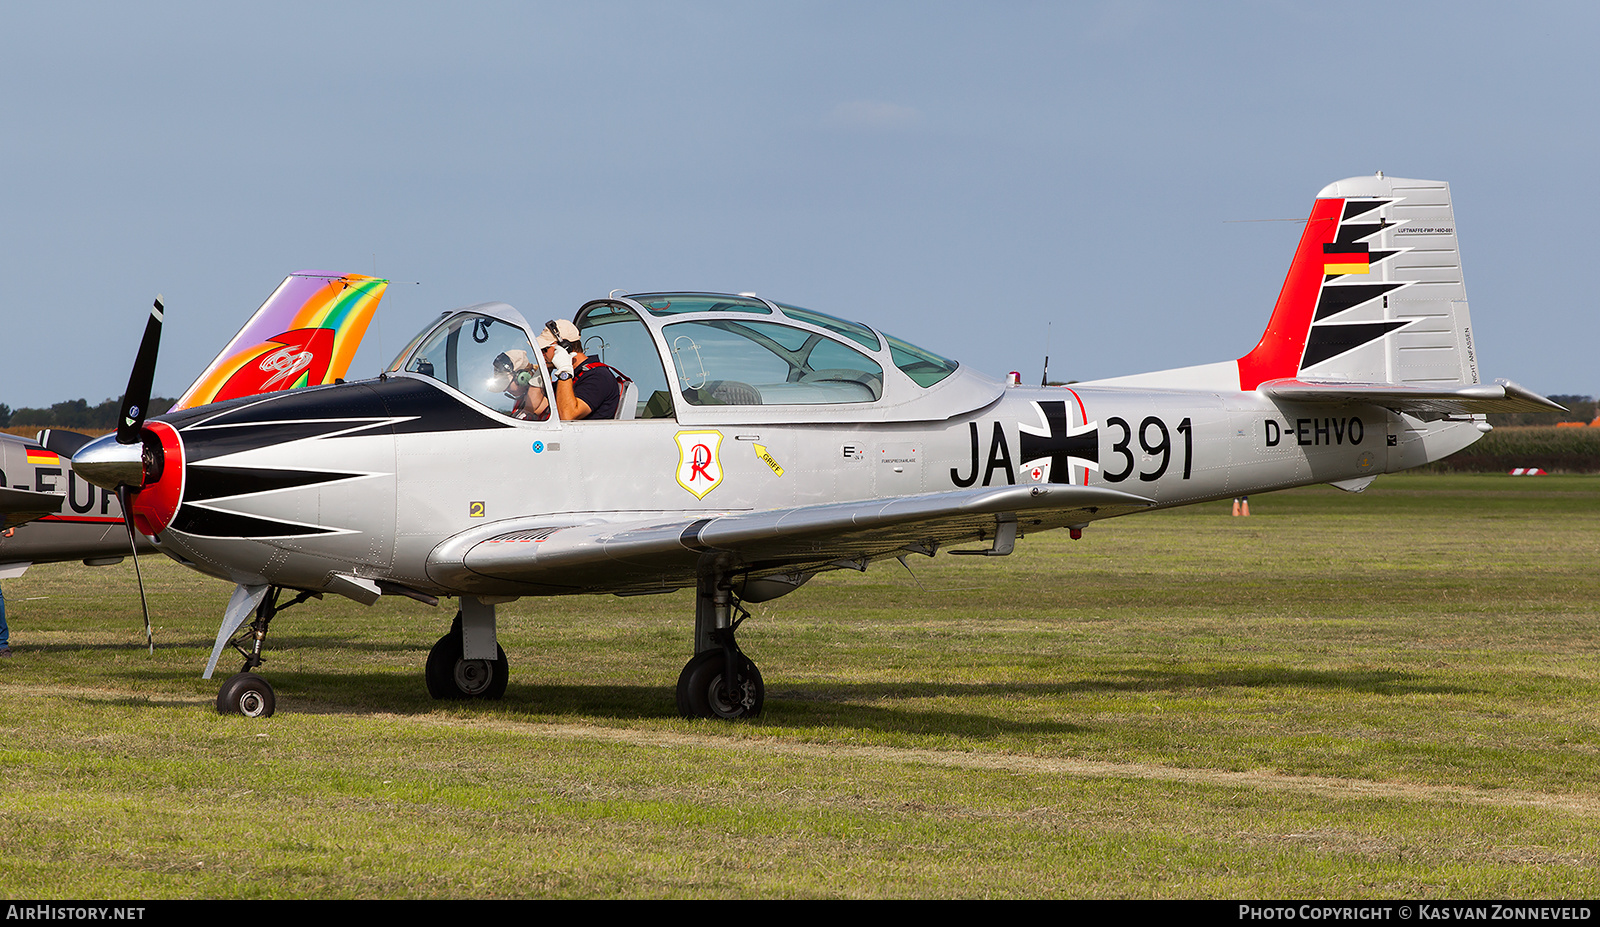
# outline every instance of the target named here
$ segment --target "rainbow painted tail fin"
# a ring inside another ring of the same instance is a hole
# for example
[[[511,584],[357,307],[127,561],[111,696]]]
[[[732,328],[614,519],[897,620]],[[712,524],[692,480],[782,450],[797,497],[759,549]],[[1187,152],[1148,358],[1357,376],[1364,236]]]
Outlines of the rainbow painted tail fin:
[[[173,411],[225,400],[303,386],[331,384],[344,376],[389,281],[357,274],[343,275],[318,271],[301,271],[288,276],[173,407]]]

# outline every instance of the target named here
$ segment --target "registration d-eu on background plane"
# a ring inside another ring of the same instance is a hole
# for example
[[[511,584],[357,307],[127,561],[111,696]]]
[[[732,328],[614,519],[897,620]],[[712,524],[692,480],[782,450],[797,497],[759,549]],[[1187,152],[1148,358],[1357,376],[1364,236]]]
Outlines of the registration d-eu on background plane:
[[[496,606],[523,596],[696,590],[692,653],[677,682],[677,706],[687,716],[738,718],[760,714],[765,696],[760,671],[735,640],[744,605],[793,592],[817,573],[935,551],[1003,557],[1026,535],[1149,510],[1323,482],[1357,492],[1380,474],[1422,465],[1466,447],[1488,430],[1484,412],[1561,408],[1509,381],[1480,382],[1447,183],[1376,176],[1339,180],[1318,193],[1264,335],[1239,359],[1052,388],[1016,388],[860,323],[746,294],[646,293],[592,300],[576,311],[574,348],[626,375],[616,420],[527,418],[513,368],[527,390],[554,397],[566,373],[541,364],[540,329],[503,302],[448,311],[426,326],[377,379],[224,401],[147,419],[132,413],[120,431],[84,448],[74,460],[82,476],[129,497],[136,526],[173,560],[235,584],[206,674],[247,621],[245,664],[219,691],[218,710],[270,715],[276,697],[259,669],[262,642],[282,597],[336,593],[370,604],[383,595],[459,599],[455,621],[431,651],[424,676],[435,698],[500,698],[509,663],[496,641]]]

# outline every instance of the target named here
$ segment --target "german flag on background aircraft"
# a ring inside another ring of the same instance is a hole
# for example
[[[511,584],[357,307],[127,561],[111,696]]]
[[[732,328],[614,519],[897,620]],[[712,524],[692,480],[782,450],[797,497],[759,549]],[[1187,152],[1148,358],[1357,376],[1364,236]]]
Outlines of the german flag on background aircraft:
[[[1346,243],[1337,242],[1323,244],[1324,275],[1365,274],[1370,273],[1370,261],[1369,246],[1365,243]]]
[[[51,451],[41,448],[28,447],[26,451],[26,463],[33,465],[59,465],[61,461],[59,455]]]

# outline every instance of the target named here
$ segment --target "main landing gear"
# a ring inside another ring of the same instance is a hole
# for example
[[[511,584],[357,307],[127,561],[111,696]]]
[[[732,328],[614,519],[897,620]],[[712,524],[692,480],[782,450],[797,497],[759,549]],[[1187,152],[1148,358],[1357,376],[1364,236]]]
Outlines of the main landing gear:
[[[238,714],[248,717],[269,717],[275,712],[275,693],[266,679],[252,671],[265,662],[261,654],[270,623],[277,612],[302,603],[317,594],[303,591],[293,599],[280,606],[277,601],[282,589],[271,585],[256,608],[254,618],[244,633],[231,639],[228,644],[246,658],[241,671],[228,679],[220,689],[216,702],[217,711],[222,714]]]
[[[734,596],[725,575],[701,580],[698,588],[696,616],[696,654],[681,671],[676,690],[676,700],[679,713],[688,718],[717,718],[730,720],[757,717],[764,707],[764,683],[756,664],[739,649],[735,635],[736,629],[749,614]]]
[[[456,615],[449,632],[434,645],[426,662],[425,677],[429,693],[436,699],[501,699],[506,691],[509,674],[507,656],[494,640],[494,605],[474,597],[462,597],[462,608]],[[230,604],[223,628],[231,626],[229,618],[240,623],[231,638],[222,643],[224,632],[220,632],[212,666],[224,646],[230,646],[246,659],[239,672],[223,683],[215,702],[219,713],[268,718],[275,712],[275,693],[268,680],[254,671],[264,663],[262,652],[271,621],[279,611],[321,595],[314,592],[302,592],[281,606],[278,601],[283,590],[276,586],[241,587]],[[492,645],[495,659],[467,659],[469,648],[485,656]],[[241,623],[254,601],[254,616],[247,627]]]
[[[429,694],[436,699],[479,699],[498,700],[503,697],[508,681],[508,658],[496,642],[496,659],[464,659],[462,615],[458,613],[449,632],[434,645],[426,662],[425,677]]]

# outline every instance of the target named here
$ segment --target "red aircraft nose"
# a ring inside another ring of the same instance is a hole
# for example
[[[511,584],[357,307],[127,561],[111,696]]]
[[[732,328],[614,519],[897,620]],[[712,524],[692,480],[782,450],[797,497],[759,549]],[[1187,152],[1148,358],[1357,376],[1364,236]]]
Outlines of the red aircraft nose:
[[[185,479],[185,470],[182,440],[175,428],[163,422],[151,421],[144,425],[145,439],[147,444],[153,437],[160,447],[159,462],[152,466],[148,448],[146,454],[145,483],[133,497],[132,510],[135,526],[144,534],[153,536],[166,529],[173,519],[181,501]]]

